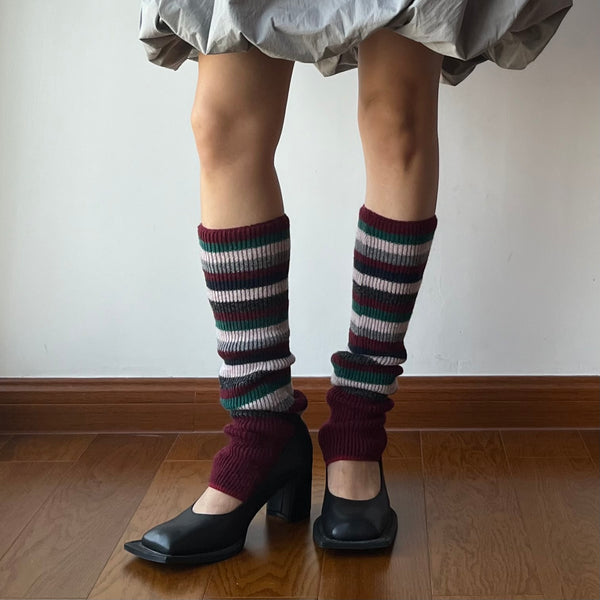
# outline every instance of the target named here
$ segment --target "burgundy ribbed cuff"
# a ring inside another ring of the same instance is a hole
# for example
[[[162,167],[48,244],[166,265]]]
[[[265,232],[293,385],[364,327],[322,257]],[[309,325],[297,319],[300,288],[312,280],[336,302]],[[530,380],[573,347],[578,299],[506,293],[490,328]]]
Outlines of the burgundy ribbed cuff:
[[[252,242],[256,237],[267,234],[280,232],[289,230],[290,222],[288,215],[284,213],[283,214],[267,221],[243,226],[228,228],[219,228],[215,229],[206,227],[201,223],[197,226],[198,237],[203,242],[211,244],[229,242],[236,242],[241,247],[246,247],[246,241]]]
[[[334,386],[328,390],[326,398],[330,409],[330,418],[319,428],[318,439],[323,456],[326,465],[336,460],[352,460],[375,461],[379,460],[387,444],[387,435],[385,429],[385,413],[393,408],[394,402],[390,397],[386,396],[376,399],[368,394],[360,395],[359,390],[351,394],[346,387]]]
[[[244,501],[251,495],[256,485],[264,479],[278,458],[285,445],[294,433],[295,429],[294,419],[307,407],[307,397],[297,388],[294,392],[295,403],[285,412],[279,413],[272,411],[250,411],[246,410],[232,411],[232,421],[225,426],[223,431],[230,437],[229,443],[216,454],[213,459],[209,481],[210,486],[238,499]]]
[[[224,427],[224,432],[231,438],[229,444],[214,455],[209,482],[210,486],[239,499],[244,502],[251,494],[255,486],[266,477],[270,468],[276,461],[285,444],[294,432],[294,424],[288,419],[281,418],[274,413],[265,413],[252,417],[236,417]]]
[[[377,229],[382,232],[393,234],[421,235],[435,232],[438,220],[436,214],[426,219],[412,221],[398,220],[392,219],[379,214],[369,209],[363,204],[359,210],[359,219],[368,225]]]

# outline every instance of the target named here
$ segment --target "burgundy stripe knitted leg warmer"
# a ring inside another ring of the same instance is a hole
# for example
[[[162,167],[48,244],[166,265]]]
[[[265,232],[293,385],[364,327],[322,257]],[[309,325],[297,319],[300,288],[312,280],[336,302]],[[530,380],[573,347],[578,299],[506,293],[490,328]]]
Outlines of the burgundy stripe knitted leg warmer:
[[[399,388],[396,379],[403,371],[400,365],[407,359],[403,341],[418,293],[437,224],[437,216],[418,221],[398,221],[375,213],[363,205],[360,209],[354,249],[351,323],[347,350],[335,352],[331,358],[334,370],[327,396],[330,413],[329,420],[319,429],[318,438],[326,465],[337,460],[378,461],[386,446],[385,415],[395,404],[389,396]]]
[[[289,218],[284,214],[266,222],[227,229],[209,229],[200,224],[198,230],[203,271],[217,328],[217,351],[223,362],[219,374],[221,405],[230,412],[232,419],[223,430],[230,438],[229,443],[216,454],[213,460],[209,483],[211,487],[244,501],[250,496],[254,488],[266,475],[294,430],[293,420],[308,406],[304,393],[292,388],[290,367],[296,360],[289,347],[288,300],[288,276],[290,252]]]

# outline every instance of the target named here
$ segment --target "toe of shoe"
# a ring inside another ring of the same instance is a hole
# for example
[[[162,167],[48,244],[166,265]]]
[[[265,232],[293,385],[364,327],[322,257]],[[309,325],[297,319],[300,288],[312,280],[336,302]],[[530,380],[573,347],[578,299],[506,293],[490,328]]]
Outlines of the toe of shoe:
[[[148,548],[164,554],[171,554],[171,542],[168,535],[164,530],[156,528],[152,528],[142,536],[141,543]]]
[[[366,519],[355,519],[340,522],[333,524],[326,528],[326,533],[330,538],[344,541],[357,540],[366,540],[378,538],[380,533],[375,525]]]

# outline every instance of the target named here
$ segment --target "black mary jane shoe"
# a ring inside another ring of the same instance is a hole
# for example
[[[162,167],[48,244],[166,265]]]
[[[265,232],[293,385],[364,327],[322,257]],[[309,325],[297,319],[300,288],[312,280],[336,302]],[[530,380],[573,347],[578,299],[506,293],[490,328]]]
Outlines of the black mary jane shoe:
[[[195,565],[221,561],[238,553],[243,549],[249,524],[263,505],[267,502],[267,513],[293,523],[310,517],[311,505],[312,465],[313,445],[307,428],[300,415],[289,415],[295,423],[295,431],[266,477],[256,488],[249,498],[232,511],[224,514],[199,514],[192,511],[192,505],[175,517],[150,529],[138,540],[126,542],[123,547],[132,554],[147,560],[160,563]]]
[[[366,500],[352,500],[333,495],[329,490],[327,484],[327,475],[321,515],[315,521],[313,525],[313,539],[320,548],[362,550],[384,548],[393,544],[397,531],[397,516],[390,504],[384,477],[381,457],[379,463],[381,485],[378,494],[373,498]]]

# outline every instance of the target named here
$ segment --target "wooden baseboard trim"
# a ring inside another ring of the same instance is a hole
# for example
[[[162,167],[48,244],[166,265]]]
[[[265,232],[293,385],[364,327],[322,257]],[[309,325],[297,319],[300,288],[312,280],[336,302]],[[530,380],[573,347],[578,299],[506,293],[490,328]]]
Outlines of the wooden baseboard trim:
[[[141,433],[209,431],[220,431],[229,420],[229,413],[219,405],[219,378],[0,378],[0,433],[121,432]],[[535,428],[599,429],[600,425],[600,376],[403,376],[398,378],[399,390],[391,396],[396,404],[387,415],[386,426],[389,430]],[[325,401],[326,393],[331,386],[329,377],[294,377],[293,386],[306,394],[309,405],[303,416],[310,430],[316,430],[328,418],[329,408]]]

